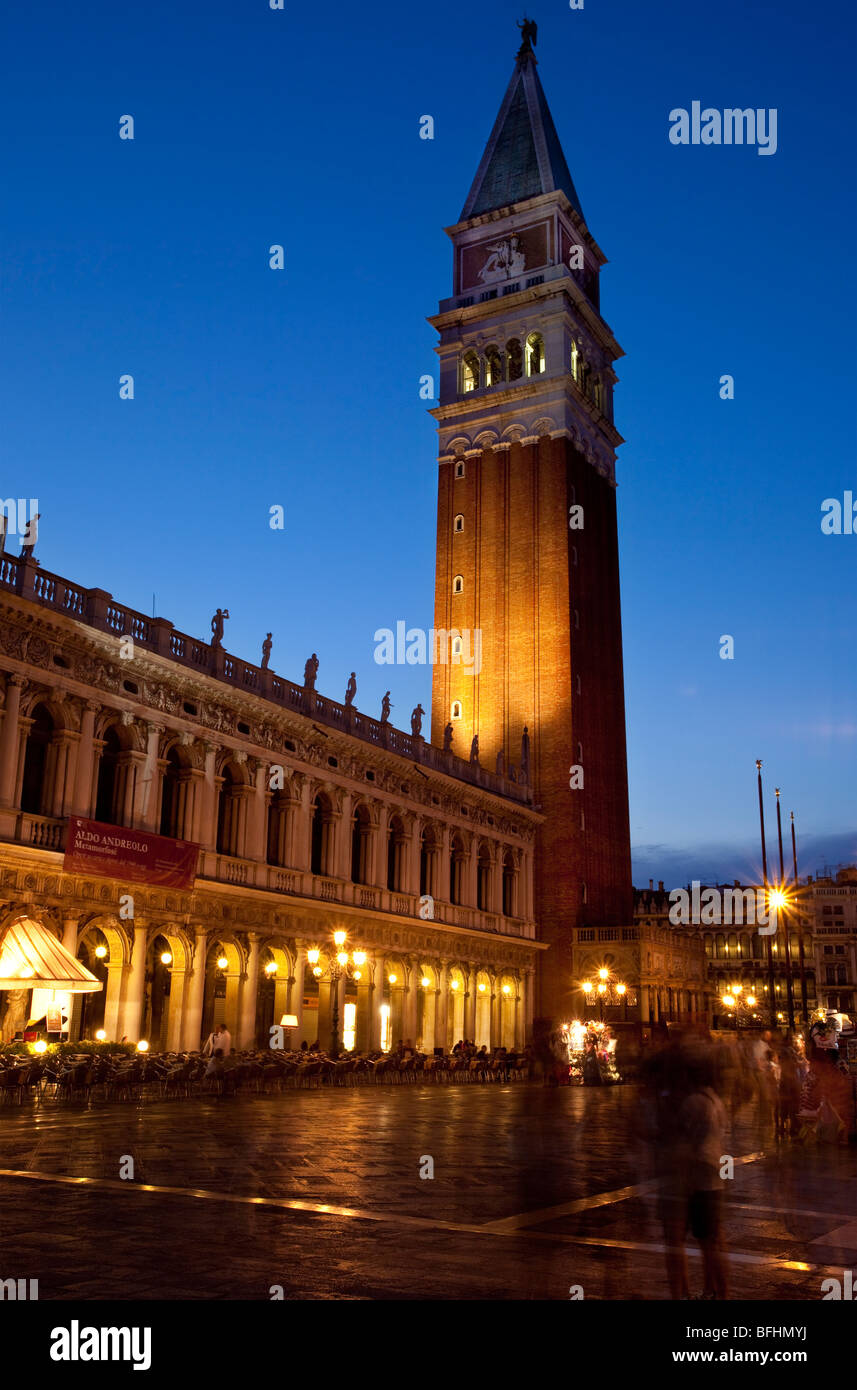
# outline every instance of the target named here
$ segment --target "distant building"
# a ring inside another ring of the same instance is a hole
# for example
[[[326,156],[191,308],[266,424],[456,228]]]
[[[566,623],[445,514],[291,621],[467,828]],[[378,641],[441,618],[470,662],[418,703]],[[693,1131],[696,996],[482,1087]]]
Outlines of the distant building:
[[[819,1002],[822,1007],[854,1015],[857,990],[857,865],[838,868],[834,875],[808,877],[802,893],[804,908],[810,921],[814,948],[814,963],[818,984]]]

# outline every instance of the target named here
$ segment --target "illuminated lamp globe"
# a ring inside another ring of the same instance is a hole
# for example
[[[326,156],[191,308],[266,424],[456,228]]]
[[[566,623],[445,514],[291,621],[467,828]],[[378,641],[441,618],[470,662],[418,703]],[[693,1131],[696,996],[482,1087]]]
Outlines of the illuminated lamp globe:
[[[602,983],[599,983],[597,990],[600,995],[606,992],[607,988],[606,984]]]
[[[47,1051],[48,1045],[46,1041],[42,1039],[40,1039],[35,1042],[33,1051],[41,1055]]]
[[[603,980],[607,980],[609,972],[606,968],[602,968],[598,970],[599,979]]]
[[[98,1029],[96,1032],[95,1037],[97,1041],[105,1041],[107,1036],[105,1029]]]
[[[334,933],[334,942],[336,946],[341,948],[345,943],[348,934],[343,930],[339,930]]]
[[[587,980],[583,982],[581,987],[584,993],[588,994],[592,992],[593,986],[591,982]]]
[[[365,952],[361,950],[353,951],[353,960],[355,965],[359,966],[363,966],[366,962],[367,957]]]
[[[623,995],[626,993],[627,989],[626,985],[622,984],[618,984],[616,988],[619,995]]]
[[[107,947],[103,945],[98,945],[95,949],[95,956],[100,959],[102,959],[108,955]]]
[[[267,975],[272,976],[276,974],[278,969],[278,964],[272,960],[265,964],[265,972]]]
[[[478,990],[482,993],[486,992],[487,987],[483,981],[478,984]]]
[[[148,1040],[142,1039],[137,1042],[137,1051],[143,1053],[147,1052],[149,1049],[149,1045]]]
[[[429,978],[424,975],[421,980],[421,986],[426,989],[430,987],[431,982]]]
[[[503,994],[507,995],[511,994],[511,986],[505,983],[502,988]]]
[[[397,981],[397,977],[394,973],[388,974],[388,982],[393,986]]]
[[[316,965],[313,969],[313,975],[317,977],[321,976],[323,972],[320,966]]]
[[[219,969],[224,970],[228,967],[228,957],[221,955],[217,960],[216,964]]]
[[[320,952],[318,948],[312,948],[307,951],[307,960],[310,965],[314,965],[318,963]]]
[[[459,982],[457,979],[453,979],[450,983],[450,987],[452,991],[457,991],[459,987]]]
[[[756,1005],[757,1001],[755,996],[749,995],[746,1001],[747,1005],[752,1008]]]
[[[355,981],[359,981],[362,977],[362,972],[359,970],[355,970],[353,973],[353,977]]]
[[[347,966],[349,958],[347,952],[341,951],[336,956],[338,964],[342,967]]]
[[[164,966],[169,966],[172,962],[173,959],[171,951],[165,951],[161,953],[160,960]]]

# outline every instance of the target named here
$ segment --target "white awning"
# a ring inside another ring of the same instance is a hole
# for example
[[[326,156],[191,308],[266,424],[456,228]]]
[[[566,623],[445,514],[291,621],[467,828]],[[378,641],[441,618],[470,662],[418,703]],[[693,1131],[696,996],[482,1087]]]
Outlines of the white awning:
[[[0,990],[45,988],[74,993],[94,992],[103,988],[102,983],[73,956],[49,930],[35,920],[25,916],[16,920],[4,931],[0,930]]]

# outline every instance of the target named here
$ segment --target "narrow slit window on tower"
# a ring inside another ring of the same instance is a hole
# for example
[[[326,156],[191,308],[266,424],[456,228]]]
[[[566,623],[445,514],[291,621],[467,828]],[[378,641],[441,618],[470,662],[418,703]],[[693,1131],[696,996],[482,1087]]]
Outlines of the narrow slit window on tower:
[[[571,562],[573,566],[577,566],[578,562],[578,555],[576,546],[572,545],[571,550]]]
[[[593,385],[593,396],[596,407],[603,412],[603,388],[600,378],[596,378]]]
[[[461,702],[456,700],[452,703],[451,714],[452,719],[457,720],[462,718],[462,711]]]
[[[456,575],[453,582],[453,593],[457,595],[463,593],[464,583],[462,575]]]
[[[582,695],[581,677],[577,674],[576,681],[576,695]]]
[[[463,459],[457,459],[455,465],[455,473],[454,475],[456,479],[465,478],[465,463]]]
[[[545,356],[544,341],[540,333],[531,333],[527,339],[527,376],[542,374],[545,369]]]
[[[574,628],[578,630],[580,625],[579,618],[579,613],[577,609],[574,609],[573,613],[574,619]]]
[[[454,533],[462,533],[464,530],[464,518],[462,514],[457,514],[454,519]]]
[[[451,654],[453,658],[461,659],[462,653],[462,639],[459,635],[452,638],[451,649]]]

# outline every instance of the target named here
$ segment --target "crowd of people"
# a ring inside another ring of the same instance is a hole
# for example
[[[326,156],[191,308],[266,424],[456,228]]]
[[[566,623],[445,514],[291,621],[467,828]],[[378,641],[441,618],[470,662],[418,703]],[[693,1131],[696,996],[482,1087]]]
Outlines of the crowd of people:
[[[703,1299],[728,1298],[728,1278],[722,1215],[724,1183],[735,1176],[728,1134],[739,1120],[755,1120],[760,1138],[784,1143],[837,1145],[847,1139],[852,1101],[851,1079],[844,1064],[840,1065],[836,1033],[825,1024],[809,1032],[805,1049],[802,1034],[764,1032],[745,1037],[716,1039],[699,1031],[673,1029],[665,1041],[651,1049],[642,1059],[637,1131],[649,1156],[650,1175],[655,1181],[672,1299],[690,1298],[685,1244],[688,1231],[699,1241],[703,1270]]]

